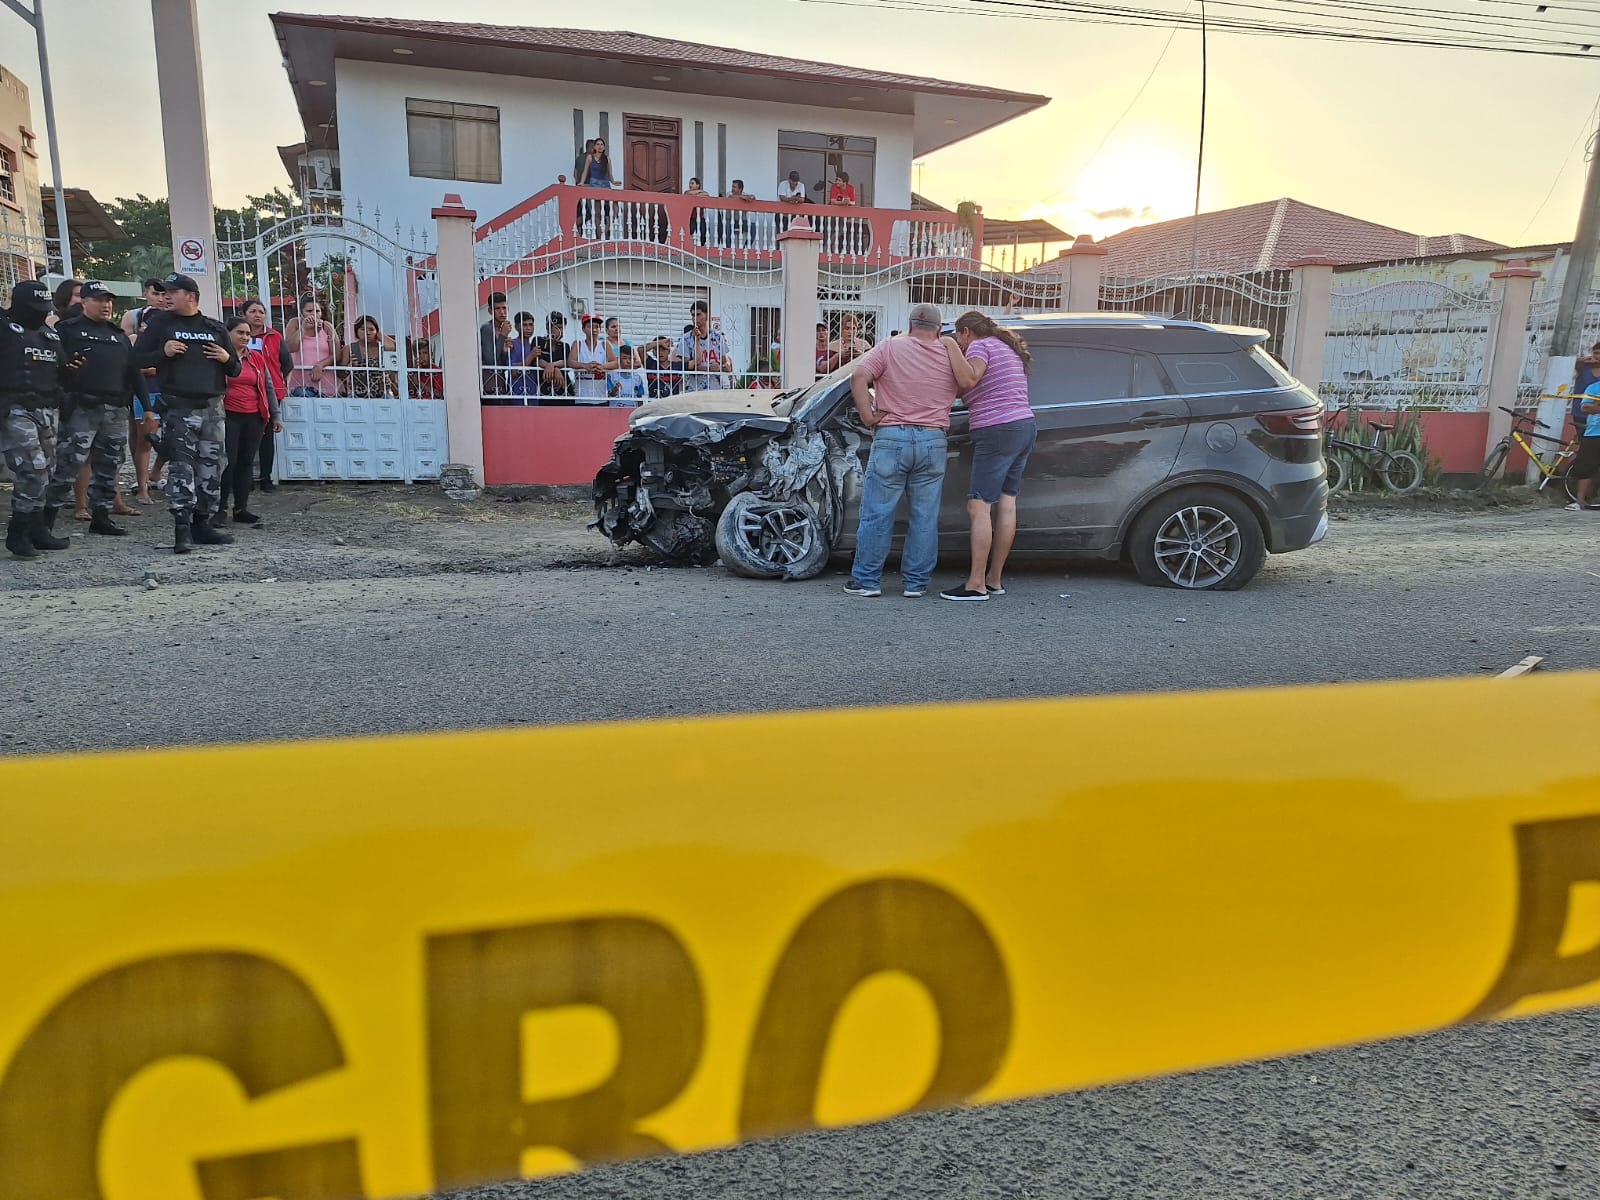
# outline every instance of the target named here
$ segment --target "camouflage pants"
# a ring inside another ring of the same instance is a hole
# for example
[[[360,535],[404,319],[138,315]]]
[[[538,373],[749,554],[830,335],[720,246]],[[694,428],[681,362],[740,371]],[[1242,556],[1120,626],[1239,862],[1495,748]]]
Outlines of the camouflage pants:
[[[64,508],[72,497],[76,479],[86,460],[92,466],[89,493],[90,508],[96,511],[109,511],[115,502],[117,478],[128,444],[127,409],[117,404],[79,403],[60,422],[54,464],[46,500],[46,508]]]
[[[0,453],[14,476],[12,510],[15,515],[36,512],[44,508],[51,463],[55,450],[57,412],[53,409],[31,409],[12,407],[0,414]]]
[[[161,415],[160,450],[168,464],[165,494],[174,517],[208,517],[220,508],[221,478],[225,465],[225,423],[222,399],[219,395],[201,408],[185,409],[164,408]]]

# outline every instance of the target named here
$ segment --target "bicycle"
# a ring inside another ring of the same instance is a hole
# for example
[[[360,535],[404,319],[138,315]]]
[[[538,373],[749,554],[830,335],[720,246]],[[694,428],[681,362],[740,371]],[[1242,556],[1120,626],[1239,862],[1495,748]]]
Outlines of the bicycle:
[[[1421,459],[1407,451],[1387,450],[1380,445],[1381,434],[1394,431],[1395,425],[1372,423],[1372,443],[1360,443],[1337,437],[1330,431],[1327,436],[1324,456],[1330,495],[1340,492],[1350,484],[1353,476],[1353,466],[1358,465],[1365,473],[1376,476],[1386,489],[1395,495],[1407,495],[1417,490],[1423,481],[1424,469]]]
[[[1535,489],[1541,492],[1555,480],[1560,479],[1569,499],[1576,502],[1576,482],[1570,476],[1571,459],[1576,455],[1576,445],[1560,438],[1538,433],[1533,429],[1549,429],[1548,425],[1527,413],[1518,412],[1504,406],[1496,407],[1512,416],[1512,430],[1491,449],[1480,471],[1477,486],[1480,490],[1493,482],[1501,472],[1513,446],[1518,446],[1543,476]],[[1547,452],[1532,445],[1534,441],[1549,443],[1557,447],[1548,462],[1544,456]]]

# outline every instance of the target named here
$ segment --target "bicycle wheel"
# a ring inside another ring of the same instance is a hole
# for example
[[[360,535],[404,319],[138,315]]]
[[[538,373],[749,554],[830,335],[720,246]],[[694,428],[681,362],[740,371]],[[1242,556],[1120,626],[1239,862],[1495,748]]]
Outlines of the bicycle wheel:
[[[1351,466],[1343,453],[1333,452],[1325,455],[1326,478],[1330,496],[1342,492],[1348,485],[1351,479]]]
[[[1510,446],[1508,440],[1503,440],[1491,450],[1479,474],[1476,487],[1481,489],[1493,483],[1499,475],[1509,454]]]
[[[1403,451],[1390,452],[1380,468],[1380,476],[1386,488],[1393,493],[1399,495],[1410,494],[1419,488],[1422,482],[1424,470],[1421,461],[1413,454]]]
[[[1561,471],[1557,477],[1561,483],[1568,498],[1569,502],[1576,502],[1578,498],[1577,492],[1579,480],[1572,477],[1570,460]]]

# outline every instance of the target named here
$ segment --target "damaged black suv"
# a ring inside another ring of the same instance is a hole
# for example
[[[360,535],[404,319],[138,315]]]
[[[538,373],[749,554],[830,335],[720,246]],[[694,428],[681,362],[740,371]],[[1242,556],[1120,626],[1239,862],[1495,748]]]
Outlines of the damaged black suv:
[[[1149,317],[1089,314],[1016,320],[1007,326],[1026,339],[1034,359],[1029,389],[1039,431],[1018,504],[1017,555],[1071,555],[1130,560],[1141,581],[1154,585],[1219,591],[1240,588],[1258,572],[1266,554],[1302,549],[1325,537],[1327,490],[1321,443],[1322,404],[1265,352],[1266,331]],[[852,549],[870,437],[854,413],[847,367],[793,392],[709,392],[642,407],[593,484],[598,529],[618,547],[637,541],[670,560],[707,564],[720,557],[729,570],[747,577],[803,579],[821,573],[834,553]],[[950,465],[940,515],[941,550],[962,553],[968,544],[965,499],[973,454],[966,413],[958,402],[949,432]]]

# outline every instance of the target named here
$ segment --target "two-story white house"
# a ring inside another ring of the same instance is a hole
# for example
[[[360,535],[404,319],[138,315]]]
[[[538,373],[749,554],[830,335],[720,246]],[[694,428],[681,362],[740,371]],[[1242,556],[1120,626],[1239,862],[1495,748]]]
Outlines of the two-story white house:
[[[565,340],[580,338],[578,317],[589,312],[620,320],[622,341],[642,346],[682,334],[694,303],[705,301],[728,345],[729,382],[765,387],[776,381],[783,297],[779,238],[802,215],[822,237],[817,317],[820,337],[837,337],[847,321],[870,340],[903,328],[909,303],[931,299],[947,308],[1012,306],[1035,281],[992,271],[984,262],[984,219],[977,201],[943,211],[912,195],[914,161],[1049,103],[1042,95],[620,32],[279,13],[271,17],[303,124],[305,143],[279,150],[310,210],[302,245],[290,249],[296,281],[322,288],[347,336],[359,314],[417,346],[434,342],[439,319],[427,276],[428,252],[412,243],[384,257],[356,226],[425,231],[447,194],[475,213],[478,302],[504,291],[513,317],[526,313],[542,336],[554,315],[566,317]],[[563,460],[566,476],[515,473],[556,438],[575,437],[571,422],[544,412],[564,400],[527,394],[526,372],[482,371],[485,403],[484,418],[489,481],[568,482],[592,472],[619,419],[581,411],[582,447]],[[576,186],[585,148],[596,137],[607,145],[614,180],[607,190]],[[327,441],[327,461],[306,469],[337,478],[335,443],[350,436],[318,425],[309,436]],[[427,378],[400,372],[400,400],[426,394]],[[779,203],[778,187],[793,171],[801,184],[799,202]],[[352,420],[341,405],[321,404],[318,422]],[[847,177],[854,205],[829,203]]]
[[[760,200],[773,201],[778,183],[794,169],[817,202],[841,172],[848,174],[862,208],[911,211],[913,161],[1045,105],[1048,98],[990,87],[754,53],[632,33],[281,13],[271,17],[305,130],[303,180],[364,199],[405,224],[424,222],[444,191],[457,193],[487,221],[572,174],[589,137],[606,139],[620,185],[631,191],[677,194],[695,177],[712,196],[726,196],[737,178]]]

